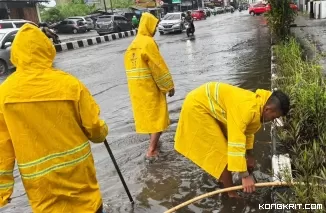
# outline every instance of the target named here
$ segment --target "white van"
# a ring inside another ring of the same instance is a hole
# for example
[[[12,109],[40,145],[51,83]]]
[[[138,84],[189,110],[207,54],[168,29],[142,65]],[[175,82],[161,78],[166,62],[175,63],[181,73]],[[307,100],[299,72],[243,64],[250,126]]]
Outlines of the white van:
[[[16,28],[20,28],[22,26],[26,23],[30,23],[36,25],[36,24],[30,21],[22,19],[3,19],[5,20],[0,20],[0,29]]]

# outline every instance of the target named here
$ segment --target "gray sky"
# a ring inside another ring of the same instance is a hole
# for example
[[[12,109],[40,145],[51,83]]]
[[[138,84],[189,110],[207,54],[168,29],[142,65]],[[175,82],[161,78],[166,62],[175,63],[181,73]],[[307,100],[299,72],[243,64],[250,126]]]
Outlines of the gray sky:
[[[45,5],[49,7],[52,7],[56,5],[55,0],[50,0],[49,3],[42,3]]]

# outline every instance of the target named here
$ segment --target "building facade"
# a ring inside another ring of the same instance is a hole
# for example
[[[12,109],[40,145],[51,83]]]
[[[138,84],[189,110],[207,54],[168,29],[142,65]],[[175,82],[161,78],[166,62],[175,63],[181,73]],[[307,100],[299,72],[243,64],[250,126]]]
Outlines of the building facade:
[[[40,21],[39,11],[38,10],[37,3],[42,2],[47,2],[47,0],[18,0],[20,1],[14,0],[1,0],[0,5],[0,19],[23,19],[31,21],[38,24]]]

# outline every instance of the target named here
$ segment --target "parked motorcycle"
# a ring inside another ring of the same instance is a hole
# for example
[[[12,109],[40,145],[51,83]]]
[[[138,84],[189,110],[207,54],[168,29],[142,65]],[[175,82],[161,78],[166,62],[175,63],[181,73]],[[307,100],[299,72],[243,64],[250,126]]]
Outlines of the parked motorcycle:
[[[187,22],[185,23],[186,33],[189,38],[191,34],[193,37],[194,33],[194,29],[191,27],[190,23]]]
[[[46,23],[41,23],[39,26],[43,33],[51,40],[52,40],[53,44],[60,44],[61,42],[58,35],[57,34],[53,29],[50,29]]]
[[[53,29],[49,29],[50,33],[51,31],[52,37],[49,39],[52,39],[53,43],[56,44],[60,44],[61,42],[58,35],[57,35]]]
[[[138,24],[132,24],[132,29],[136,30],[137,28],[138,30]]]

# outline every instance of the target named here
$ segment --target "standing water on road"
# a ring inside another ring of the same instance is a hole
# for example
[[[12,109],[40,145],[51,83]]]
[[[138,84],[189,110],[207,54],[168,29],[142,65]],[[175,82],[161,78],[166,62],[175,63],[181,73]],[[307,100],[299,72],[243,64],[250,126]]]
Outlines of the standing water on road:
[[[103,144],[97,144],[92,146],[97,171],[97,175],[103,195],[104,203],[108,205],[112,212],[143,213],[161,213],[174,206],[202,194],[218,189],[217,181],[208,175],[192,163],[174,151],[174,136],[180,110],[186,94],[193,89],[209,81],[219,81],[236,85],[248,89],[255,90],[259,88],[270,89],[270,41],[268,28],[264,25],[264,17],[250,17],[245,11],[241,13],[225,14],[195,22],[196,30],[194,40],[189,40],[185,34],[156,35],[156,39],[161,52],[167,63],[174,78],[176,93],[173,98],[168,98],[170,116],[172,124],[168,131],[161,137],[161,148],[160,159],[155,163],[148,165],[144,162],[144,157],[149,141],[149,135],[137,135],[134,129],[133,120],[123,62],[123,54],[133,38],[118,40],[104,44],[58,54],[54,65],[76,76],[88,87],[96,99],[101,108],[101,115],[106,121],[110,128],[108,139],[122,173],[136,202],[135,206],[131,208],[126,194],[106,150]],[[268,212],[258,209],[258,204],[270,203],[268,190],[264,189],[239,201],[232,200],[219,195],[201,200],[178,211],[182,213],[203,212],[223,213],[238,212]],[[269,174],[271,159],[271,148],[268,128],[265,132],[261,131],[256,136],[255,150],[257,163],[257,174]],[[31,212],[17,168],[15,174],[15,190],[11,204],[0,210],[0,212]]]

